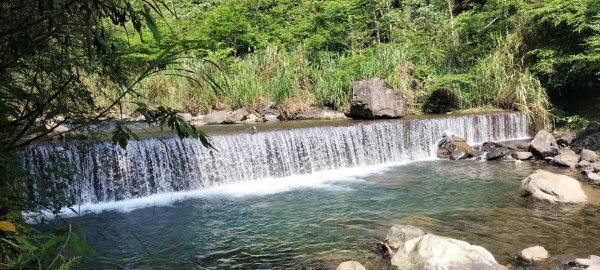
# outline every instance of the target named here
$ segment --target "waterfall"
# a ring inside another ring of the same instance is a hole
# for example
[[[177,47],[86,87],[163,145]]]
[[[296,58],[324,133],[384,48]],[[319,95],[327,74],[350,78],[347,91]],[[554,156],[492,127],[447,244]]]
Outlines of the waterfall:
[[[218,151],[204,148],[199,141],[193,139],[163,138],[153,138],[130,142],[125,150],[108,142],[85,142],[49,143],[34,145],[20,152],[21,165],[31,173],[59,183],[67,183],[67,192],[76,199],[78,204],[116,201],[147,196],[153,194],[199,189],[236,182],[314,173],[319,171],[431,158],[435,157],[436,145],[443,132],[451,132],[466,139],[471,144],[486,142],[528,138],[528,125],[526,115],[521,113],[496,113],[480,115],[455,116],[427,119],[375,121],[346,126],[304,128],[245,134],[222,135],[212,137],[214,146]],[[75,173],[67,178],[50,172],[59,163],[70,165]]]

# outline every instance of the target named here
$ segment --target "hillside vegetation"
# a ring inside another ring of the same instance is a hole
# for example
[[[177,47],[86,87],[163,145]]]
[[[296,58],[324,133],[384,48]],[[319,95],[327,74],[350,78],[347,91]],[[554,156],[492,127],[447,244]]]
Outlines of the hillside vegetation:
[[[550,99],[564,111],[579,107],[581,94],[597,99],[600,40],[600,3],[591,0],[569,1],[458,1],[324,0],[308,1],[260,0],[218,1],[174,1],[174,12],[157,21],[156,27],[146,29],[140,39],[119,28],[117,36],[126,37],[132,42],[126,46],[134,65],[153,59],[161,50],[181,39],[193,40],[186,45],[192,50],[176,65],[165,67],[180,76],[162,75],[149,78],[142,83],[139,98],[155,106],[166,105],[186,112],[206,113],[212,110],[246,108],[257,109],[272,100],[286,116],[310,106],[327,107],[342,111],[347,109],[351,100],[351,81],[380,76],[389,81],[392,86],[405,94],[412,113],[478,108],[514,109],[528,112],[538,123],[547,125],[551,108]],[[160,42],[152,38],[160,34]]]

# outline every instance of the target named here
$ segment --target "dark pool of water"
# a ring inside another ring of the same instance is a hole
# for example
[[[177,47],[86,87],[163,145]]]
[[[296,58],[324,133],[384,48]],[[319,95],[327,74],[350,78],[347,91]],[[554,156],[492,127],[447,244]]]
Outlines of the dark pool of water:
[[[512,254],[524,248],[538,244],[543,246],[560,261],[600,253],[600,207],[596,205],[577,206],[551,205],[518,196],[520,181],[541,165],[525,162],[423,161],[390,168],[368,176],[356,177],[316,187],[298,188],[273,194],[236,196],[218,194],[176,202],[169,206],[149,207],[126,212],[110,211],[67,219],[83,228],[96,254],[87,258],[85,268],[94,269],[118,268],[131,269],[329,269],[346,260],[359,260],[369,269],[391,269],[390,265],[377,251],[376,242],[384,238],[388,228],[394,223],[415,225],[427,231],[467,241],[484,247],[493,253],[499,263],[508,264]]]

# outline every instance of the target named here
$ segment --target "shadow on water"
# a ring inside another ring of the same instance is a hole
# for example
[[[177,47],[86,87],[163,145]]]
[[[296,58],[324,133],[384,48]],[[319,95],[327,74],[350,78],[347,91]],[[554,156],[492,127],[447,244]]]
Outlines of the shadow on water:
[[[520,181],[536,169],[545,165],[532,163],[466,161],[462,162],[438,161],[423,161],[386,169],[360,178],[364,181],[338,181],[326,187],[301,187],[272,194],[235,197],[227,194],[196,198],[175,202],[171,205],[138,209],[130,212],[108,211],[70,219],[74,223],[82,225],[96,251],[96,255],[86,259],[86,268],[95,269],[115,268],[130,269],[333,269],[344,260],[358,260],[369,269],[392,269],[388,261],[381,257],[374,243],[384,238],[387,230],[392,224],[400,223],[418,226],[426,231],[467,241],[484,247],[493,253],[499,263],[509,264],[512,255],[522,249],[534,245],[542,245],[555,257],[552,268],[564,260],[600,253],[600,207],[596,205],[551,205],[519,196]]]

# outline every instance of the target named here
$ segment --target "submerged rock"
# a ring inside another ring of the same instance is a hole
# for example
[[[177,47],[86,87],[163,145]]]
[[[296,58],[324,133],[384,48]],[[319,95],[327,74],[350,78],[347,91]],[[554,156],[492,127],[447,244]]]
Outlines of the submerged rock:
[[[353,96],[351,106],[347,116],[352,118],[359,119],[395,118],[398,118],[406,115],[407,111],[406,103],[402,92],[393,90],[386,81],[379,78],[373,78],[354,82],[352,85]]]
[[[342,263],[335,269],[338,270],[366,270],[366,268],[360,263],[356,261],[347,261]]]
[[[425,235],[409,240],[399,249],[392,258],[391,263],[399,269],[419,269],[426,270],[449,269],[463,270],[476,269],[506,269],[505,267],[497,263],[491,253],[482,247],[470,244],[466,242],[446,237],[429,234]]]
[[[518,259],[526,263],[530,264],[549,258],[550,255],[548,251],[543,247],[538,245],[539,246],[535,246],[527,248],[518,253]]]
[[[556,140],[552,134],[545,130],[540,130],[533,139],[530,143],[529,148],[530,151],[541,159],[545,159],[547,157],[551,157],[557,155],[559,149]]]
[[[530,152],[519,151],[515,152],[514,152],[510,155],[514,158],[518,160],[527,160],[532,158],[533,156],[534,155]]]
[[[537,170],[521,182],[521,190],[523,196],[532,196],[537,199],[548,201],[554,203],[579,203],[586,202],[587,198],[581,187],[581,184],[576,180],[568,176],[556,174],[542,170]]]
[[[573,151],[569,149],[560,149],[558,155],[554,157],[554,158],[551,162],[552,164],[565,167],[575,168],[579,161],[579,155],[578,155]]]

